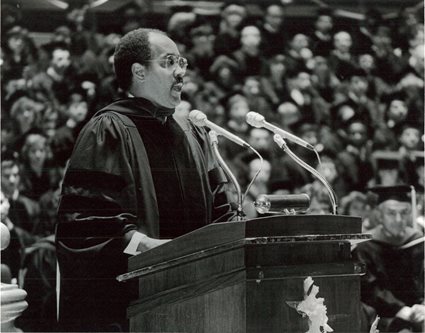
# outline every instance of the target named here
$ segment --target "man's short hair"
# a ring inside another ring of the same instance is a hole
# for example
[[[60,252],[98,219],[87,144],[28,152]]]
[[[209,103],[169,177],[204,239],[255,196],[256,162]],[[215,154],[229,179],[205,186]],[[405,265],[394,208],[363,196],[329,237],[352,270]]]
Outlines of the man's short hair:
[[[161,34],[165,34],[164,32],[156,29],[151,29],[142,28],[131,31],[123,36],[115,48],[114,59],[114,67],[119,86],[125,91],[127,91],[131,85],[132,77],[131,66],[136,62],[145,66],[149,66],[148,60],[151,60],[152,54],[151,46],[149,40],[149,34],[153,32]]]
[[[1,170],[3,171],[9,169],[11,169],[16,166],[17,167],[19,168],[19,164],[17,160],[15,159],[9,158],[7,159],[3,159],[1,162]]]

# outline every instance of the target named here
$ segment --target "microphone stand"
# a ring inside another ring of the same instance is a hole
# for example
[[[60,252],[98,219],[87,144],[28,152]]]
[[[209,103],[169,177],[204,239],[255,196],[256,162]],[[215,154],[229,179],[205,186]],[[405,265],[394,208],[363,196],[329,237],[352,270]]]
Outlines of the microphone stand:
[[[240,221],[243,220],[244,216],[242,205],[243,200],[241,188],[236,178],[228,166],[223,159],[219,152],[218,147],[218,141],[217,134],[214,130],[210,130],[209,135],[213,152],[219,164],[223,169],[223,170],[227,176],[231,181],[235,187],[237,194],[237,202],[236,221]]]
[[[294,153],[290,150],[285,141],[279,134],[274,134],[273,138],[280,148],[287,152],[290,157],[298,164],[305,169],[313,174],[325,187],[328,192],[329,197],[332,207],[332,213],[337,216],[337,202],[335,193],[328,182],[326,180],[319,172],[306,163]]]

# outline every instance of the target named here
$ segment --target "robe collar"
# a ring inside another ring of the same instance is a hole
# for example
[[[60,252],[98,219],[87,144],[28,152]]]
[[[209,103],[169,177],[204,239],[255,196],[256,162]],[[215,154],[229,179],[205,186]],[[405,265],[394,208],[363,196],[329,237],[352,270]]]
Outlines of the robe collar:
[[[144,98],[140,97],[126,97],[118,100],[109,105],[121,108],[120,113],[131,115],[136,117],[149,118],[154,118],[158,120],[164,124],[171,115],[175,112],[175,108],[167,108],[155,105],[150,101]],[[97,114],[108,110],[109,106],[106,107],[97,113]]]

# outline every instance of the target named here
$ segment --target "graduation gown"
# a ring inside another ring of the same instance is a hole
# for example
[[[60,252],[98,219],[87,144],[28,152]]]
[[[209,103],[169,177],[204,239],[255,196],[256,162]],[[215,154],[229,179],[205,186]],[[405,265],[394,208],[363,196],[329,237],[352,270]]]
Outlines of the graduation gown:
[[[119,284],[114,277],[126,272],[128,256],[123,251],[135,229],[151,237],[160,238],[173,238],[208,224],[215,218],[227,212],[227,207],[223,196],[218,194],[216,190],[225,180],[213,157],[205,131],[190,125],[188,131],[183,131],[170,115],[164,123],[154,116],[162,111],[143,98],[126,98],[113,103],[97,113],[81,131],[65,174],[59,211],[59,221],[56,231],[56,243],[61,276],[60,309],[59,321],[64,329],[78,331],[127,329],[125,314],[129,300],[136,296],[134,286],[129,283]]]
[[[411,306],[415,304],[421,304],[424,299],[424,248],[423,235],[418,232],[414,232],[406,242],[404,246],[395,246],[382,241],[375,239],[357,245],[353,253],[354,257],[366,264],[367,270],[361,281],[361,295],[362,301],[374,308],[381,317],[394,317],[399,310],[404,306]]]

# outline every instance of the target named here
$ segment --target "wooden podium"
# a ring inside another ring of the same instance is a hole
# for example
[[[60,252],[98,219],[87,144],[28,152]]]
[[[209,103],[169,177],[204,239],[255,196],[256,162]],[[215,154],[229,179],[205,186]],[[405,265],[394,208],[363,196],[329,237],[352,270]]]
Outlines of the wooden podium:
[[[304,297],[303,281],[310,275],[320,289],[317,296],[325,298],[324,304],[327,308],[328,324],[336,332],[360,332],[360,277],[364,268],[351,260],[350,249],[351,244],[369,239],[368,235],[361,234],[361,218],[331,215],[295,215],[260,218],[245,221],[211,224],[175,239],[170,242],[129,259],[129,273],[117,277],[120,281],[139,279],[139,299],[131,304],[128,309],[131,332],[240,333],[244,332],[267,333],[277,332],[281,333],[307,332],[308,320],[295,310],[296,306]]]

